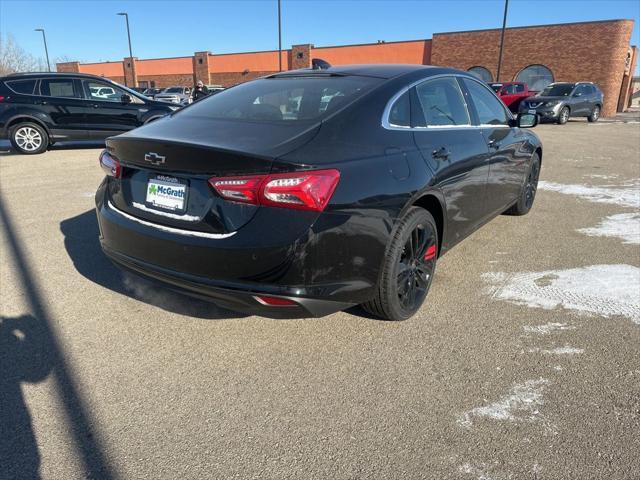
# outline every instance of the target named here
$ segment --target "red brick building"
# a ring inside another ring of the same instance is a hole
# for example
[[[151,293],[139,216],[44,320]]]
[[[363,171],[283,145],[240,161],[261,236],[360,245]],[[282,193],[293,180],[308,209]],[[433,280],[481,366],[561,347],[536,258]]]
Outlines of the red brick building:
[[[639,50],[630,43],[634,20],[609,20],[564,24],[508,28],[505,34],[503,61],[500,78],[496,79],[500,37],[500,29],[442,33],[435,33],[432,39],[325,47],[315,47],[311,44],[295,45],[281,53],[282,69],[308,68],[312,58],[321,58],[334,65],[365,63],[404,63],[441,65],[472,71],[483,78],[497,81],[524,80],[539,88],[552,81],[592,81],[598,84],[605,95],[604,115],[612,115],[627,108],[631,94],[631,82]],[[201,50],[192,56],[150,59],[126,58],[122,61],[82,64],[78,62],[58,63],[58,71],[74,71],[101,75],[130,86],[161,87],[176,85],[191,85],[200,79],[206,84],[232,85],[278,71],[279,67],[278,51],[267,51],[225,54],[214,54]]]

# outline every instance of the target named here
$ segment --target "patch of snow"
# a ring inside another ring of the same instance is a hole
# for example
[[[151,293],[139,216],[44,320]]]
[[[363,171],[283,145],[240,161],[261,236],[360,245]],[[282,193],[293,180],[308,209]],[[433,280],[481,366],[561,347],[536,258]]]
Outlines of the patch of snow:
[[[609,179],[615,179],[619,177],[619,175],[617,174],[608,175],[602,174],[587,174],[589,175],[584,175],[585,177],[590,178],[595,178],[608,180]]]
[[[543,335],[547,335],[554,331],[571,330],[576,328],[565,323],[550,322],[543,325],[539,325],[531,326],[527,325],[522,328],[526,331],[524,332]]]
[[[545,386],[549,384],[548,380],[541,378],[537,380],[529,380],[522,384],[517,384],[513,386],[509,393],[501,398],[497,401],[486,406],[474,408],[459,416],[457,421],[460,426],[467,428],[472,427],[474,417],[483,417],[495,420],[517,422],[527,421],[531,422],[536,420],[539,413],[537,407],[543,404],[543,391]]]
[[[609,216],[604,219],[595,227],[579,229],[578,231],[587,235],[592,236],[617,237],[622,239],[625,244],[640,244],[640,213],[625,213]]]
[[[539,352],[544,354],[563,355],[572,355],[584,353],[584,349],[583,349],[568,346],[553,348],[555,349],[542,349],[538,348],[528,349],[529,353],[534,353]]]
[[[473,465],[469,463],[465,463],[459,467],[459,472],[462,473],[476,476],[477,480],[493,480],[493,477],[489,476],[489,474],[485,472],[486,466],[484,463],[479,466]]]
[[[484,279],[492,285],[488,292],[494,298],[534,308],[552,309],[561,307],[583,313],[590,313],[605,317],[620,315],[628,318],[640,326],[640,268],[630,265],[618,264],[616,265],[595,265],[565,270],[555,270],[509,274],[502,272],[490,272],[483,275]]]
[[[573,184],[563,184],[545,181],[538,182],[538,189],[543,190],[552,191],[568,195],[574,195],[592,202],[614,204],[627,207],[640,208],[640,185],[636,183],[626,185],[621,187],[607,186],[592,186]]]

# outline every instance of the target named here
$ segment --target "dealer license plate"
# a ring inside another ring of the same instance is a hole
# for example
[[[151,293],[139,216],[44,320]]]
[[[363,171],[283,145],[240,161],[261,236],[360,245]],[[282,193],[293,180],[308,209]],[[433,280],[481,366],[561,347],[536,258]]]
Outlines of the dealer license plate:
[[[188,190],[188,186],[176,178],[163,176],[159,176],[149,179],[147,186],[146,197],[146,203],[151,206],[167,210],[181,212],[185,210],[186,200]]]

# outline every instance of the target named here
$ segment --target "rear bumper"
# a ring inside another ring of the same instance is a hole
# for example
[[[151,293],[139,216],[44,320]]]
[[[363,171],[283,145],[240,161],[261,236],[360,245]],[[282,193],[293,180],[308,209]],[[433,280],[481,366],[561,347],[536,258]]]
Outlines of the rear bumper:
[[[300,297],[295,295],[295,291],[282,288],[276,289],[277,294],[268,286],[246,285],[236,283],[222,282],[168,270],[133,259],[109,250],[103,244],[103,251],[117,266],[124,270],[137,274],[162,285],[185,294],[210,301],[227,309],[251,315],[257,315],[269,318],[292,318],[321,317],[350,307],[355,304],[349,303]],[[294,301],[298,305],[292,306],[270,306],[262,304],[256,297],[260,295],[268,295],[272,297],[282,298]]]
[[[233,233],[206,237],[183,234],[121,212],[107,201],[103,185],[95,195],[102,250],[119,266],[192,295],[205,298],[233,310],[275,318],[293,318],[322,316],[365,302],[373,296],[391,227],[384,220],[350,214],[321,214],[313,221],[305,220],[297,211],[265,207],[251,221]],[[276,307],[263,305],[253,297],[260,294],[291,299],[299,306]]]

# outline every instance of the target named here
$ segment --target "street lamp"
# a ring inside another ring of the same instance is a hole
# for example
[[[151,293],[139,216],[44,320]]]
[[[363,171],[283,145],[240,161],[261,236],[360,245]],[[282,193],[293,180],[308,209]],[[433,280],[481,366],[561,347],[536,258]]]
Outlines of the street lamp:
[[[43,39],[44,43],[46,58],[47,62],[48,72],[51,72],[49,58],[47,45],[45,33],[45,30],[41,28],[37,28],[39,29],[34,29],[34,31],[38,31],[42,32]]]
[[[500,46],[498,62],[497,71],[496,81],[499,82],[501,73],[503,55],[504,39],[505,34],[507,17],[509,0],[505,0],[504,12],[502,28],[501,33]]]
[[[279,67],[279,71],[282,71],[282,47],[281,24],[281,0],[277,0],[278,12],[278,39]]]
[[[131,44],[130,30],[129,25],[128,14],[125,12],[119,12],[121,13],[117,13],[117,15],[122,16],[124,16],[126,20],[127,33],[128,37],[128,42],[129,48],[130,58],[133,58]]]

